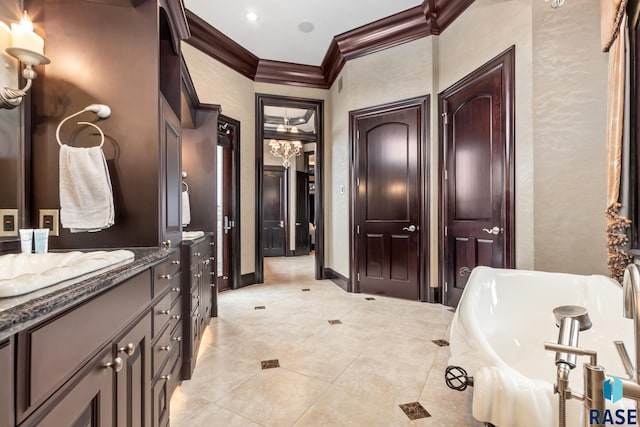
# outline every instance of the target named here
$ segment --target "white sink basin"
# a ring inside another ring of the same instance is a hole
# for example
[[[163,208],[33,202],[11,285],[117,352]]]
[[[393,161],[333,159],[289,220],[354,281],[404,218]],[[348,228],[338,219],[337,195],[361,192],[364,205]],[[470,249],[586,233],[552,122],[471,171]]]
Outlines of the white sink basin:
[[[0,256],[0,297],[13,297],[35,291],[74,278],[92,273],[97,274],[120,265],[128,263],[134,259],[134,253],[126,250],[117,250],[115,251],[105,251],[83,252],[76,251],[60,253],[32,254],[10,254]]]
[[[194,240],[204,236],[204,231],[183,231],[182,234],[182,239],[185,240]]]

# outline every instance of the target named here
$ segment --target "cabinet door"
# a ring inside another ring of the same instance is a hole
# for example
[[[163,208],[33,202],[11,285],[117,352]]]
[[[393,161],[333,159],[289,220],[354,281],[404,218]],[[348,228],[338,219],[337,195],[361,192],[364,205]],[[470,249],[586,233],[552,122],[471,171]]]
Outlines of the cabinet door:
[[[116,376],[116,394],[117,398],[116,423],[117,427],[151,427],[151,412],[149,392],[151,385],[151,363],[150,358],[151,324],[151,314],[148,314],[114,344],[117,356],[123,359],[124,367]]]
[[[14,407],[13,402],[14,390],[13,385],[14,381],[13,368],[13,350],[14,352],[12,341],[8,340],[0,344],[0,427],[9,427],[14,425]]]
[[[50,427],[70,426],[77,427],[112,427],[114,411],[114,371],[107,366],[114,361],[111,346],[107,346],[93,359],[87,364],[87,368],[82,370],[69,381],[71,385],[57,393],[51,401],[56,402],[54,406],[46,404],[23,423],[21,427],[31,426]]]
[[[178,245],[181,240],[181,125],[178,118],[164,97],[161,94],[160,99],[161,124],[160,135],[160,152],[161,162],[160,169],[162,186],[161,191],[161,238],[163,242],[171,241],[172,246]]]

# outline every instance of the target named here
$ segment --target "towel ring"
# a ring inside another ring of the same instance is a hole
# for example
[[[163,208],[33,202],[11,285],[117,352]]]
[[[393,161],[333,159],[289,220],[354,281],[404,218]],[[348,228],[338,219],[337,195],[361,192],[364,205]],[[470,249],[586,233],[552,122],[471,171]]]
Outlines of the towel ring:
[[[185,187],[185,190],[183,190],[188,192],[189,190],[188,184],[184,181],[182,181],[182,185],[186,186]]]
[[[60,130],[62,126],[67,120],[80,114],[84,112],[84,110],[77,113],[71,115],[61,121],[56,130],[56,138],[58,143],[61,148],[63,144],[60,139]],[[87,122],[77,122],[77,124],[81,125],[87,125],[92,126],[98,130],[101,136],[101,142],[99,148],[103,146],[105,139],[104,134],[100,127],[99,127],[93,123]]]

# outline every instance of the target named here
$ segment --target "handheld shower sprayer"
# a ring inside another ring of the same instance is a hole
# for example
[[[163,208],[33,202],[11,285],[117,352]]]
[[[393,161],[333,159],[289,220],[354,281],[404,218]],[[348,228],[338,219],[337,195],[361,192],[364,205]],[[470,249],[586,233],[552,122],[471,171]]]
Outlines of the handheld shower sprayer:
[[[556,307],[553,311],[555,318],[556,324],[559,328],[558,344],[567,346],[578,347],[578,336],[580,331],[584,331],[590,329],[592,325],[588,314],[586,308],[578,306],[568,305]],[[567,364],[571,369],[575,368],[578,355],[561,352],[556,352],[556,365],[563,363]]]

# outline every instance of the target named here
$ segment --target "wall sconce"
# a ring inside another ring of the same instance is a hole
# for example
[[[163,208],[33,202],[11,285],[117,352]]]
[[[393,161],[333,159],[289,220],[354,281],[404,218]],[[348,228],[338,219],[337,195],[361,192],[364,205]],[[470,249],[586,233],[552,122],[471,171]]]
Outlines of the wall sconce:
[[[37,74],[33,69],[34,66],[42,64],[48,64],[52,61],[44,55],[44,40],[33,31],[33,25],[26,11],[25,10],[23,16],[19,24],[11,24],[12,46],[5,49],[6,53],[20,61],[25,67],[21,74],[28,81],[23,89],[13,89],[5,86],[0,89],[0,108],[9,109],[15,108],[19,106],[27,91],[31,88],[32,80],[36,78]]]
[[[553,8],[557,8],[561,7],[564,3],[565,0],[545,0],[545,2],[547,2],[551,1],[551,7]]]

